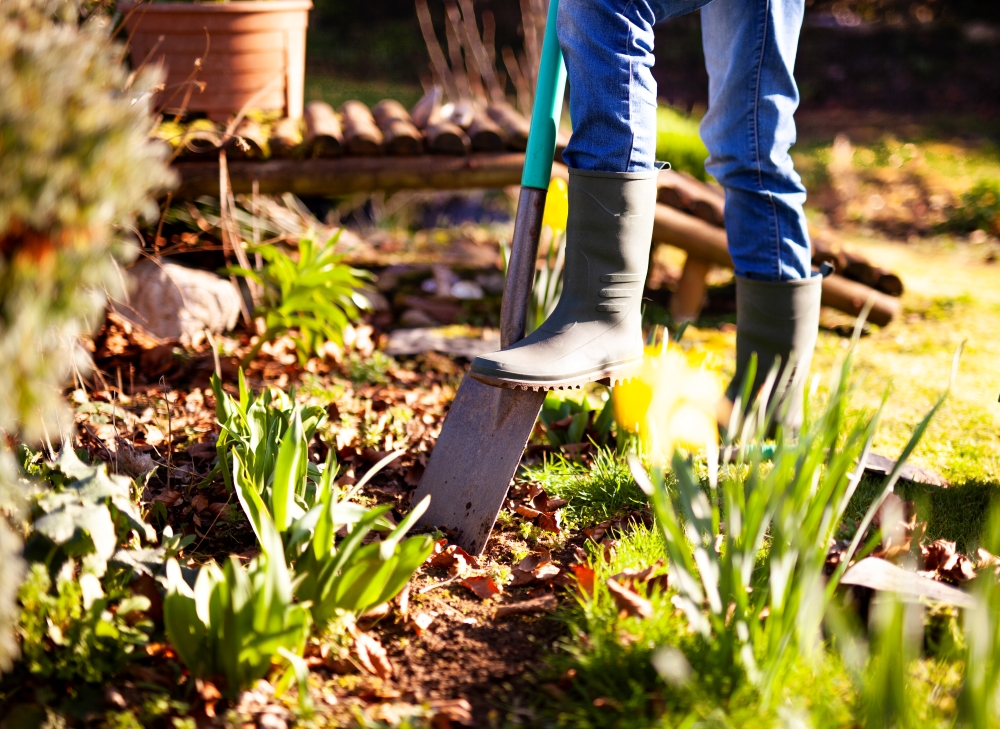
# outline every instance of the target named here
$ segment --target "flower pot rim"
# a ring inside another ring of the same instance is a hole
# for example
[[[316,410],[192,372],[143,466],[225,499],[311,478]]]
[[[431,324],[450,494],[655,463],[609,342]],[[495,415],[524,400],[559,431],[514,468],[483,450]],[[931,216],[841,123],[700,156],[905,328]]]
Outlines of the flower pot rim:
[[[202,2],[196,0],[191,2],[119,2],[118,7],[122,10],[127,12],[140,5],[146,6],[141,14],[171,13],[176,12],[217,13],[237,13],[280,12],[312,9],[313,5],[312,0],[226,0],[221,2],[216,0],[209,0]]]

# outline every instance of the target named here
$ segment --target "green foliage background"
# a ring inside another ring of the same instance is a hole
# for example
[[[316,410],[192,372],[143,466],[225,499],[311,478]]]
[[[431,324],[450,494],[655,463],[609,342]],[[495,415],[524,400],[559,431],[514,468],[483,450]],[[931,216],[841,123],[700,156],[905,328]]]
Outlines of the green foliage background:
[[[127,259],[133,254],[121,233],[142,216],[153,216],[156,210],[150,195],[173,183],[165,163],[166,149],[148,139],[153,126],[148,91],[157,80],[148,74],[132,78],[121,60],[122,49],[111,42],[109,20],[97,14],[81,22],[79,7],[69,0],[5,0],[0,6],[0,181],[0,431],[34,440],[47,430],[55,437],[69,424],[58,392],[73,370],[87,365],[76,335],[95,325],[107,295],[122,290],[114,258]],[[23,518],[16,502],[15,464],[6,449],[0,448],[0,671],[8,669],[17,649],[9,631],[17,613],[16,594],[24,568],[19,556],[20,540],[10,526]]]

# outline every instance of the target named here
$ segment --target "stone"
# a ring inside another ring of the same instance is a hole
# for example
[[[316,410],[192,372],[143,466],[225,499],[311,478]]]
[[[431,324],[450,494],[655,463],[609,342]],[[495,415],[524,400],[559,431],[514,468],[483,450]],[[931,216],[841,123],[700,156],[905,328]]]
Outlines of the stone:
[[[400,356],[413,355],[431,351],[435,351],[455,357],[463,357],[471,360],[480,355],[496,351],[500,348],[499,330],[486,329],[478,336],[472,336],[472,331],[465,332],[461,326],[445,327],[419,326],[414,328],[398,329],[389,334],[386,353],[391,356]],[[426,316],[421,312],[412,309],[405,313],[412,312]]]
[[[230,330],[236,325],[241,312],[241,295],[232,282],[211,272],[185,267],[165,259],[146,259],[126,272],[128,295],[126,301],[112,301],[112,308],[117,314],[143,329],[149,335],[165,342],[176,341],[187,347],[198,346],[206,337],[206,330],[215,335]]]

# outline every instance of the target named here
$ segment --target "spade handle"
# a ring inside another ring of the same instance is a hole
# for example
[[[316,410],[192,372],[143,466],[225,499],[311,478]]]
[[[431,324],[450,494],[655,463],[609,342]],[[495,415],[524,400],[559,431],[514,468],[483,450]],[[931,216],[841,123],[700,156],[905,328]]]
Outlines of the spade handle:
[[[557,37],[558,0],[550,0],[528,139],[514,230],[501,310],[501,348],[507,348],[523,338],[534,278],[535,264],[547,190],[550,181],[557,134],[563,103],[566,80],[566,71]]]

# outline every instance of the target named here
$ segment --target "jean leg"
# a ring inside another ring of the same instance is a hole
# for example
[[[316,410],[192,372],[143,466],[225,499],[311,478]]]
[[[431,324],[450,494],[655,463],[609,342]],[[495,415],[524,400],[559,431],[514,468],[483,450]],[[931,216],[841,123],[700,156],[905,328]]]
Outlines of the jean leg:
[[[558,34],[567,69],[573,134],[563,156],[570,167],[583,170],[611,172],[636,172],[653,170],[656,146],[656,83],[652,76],[654,35],[653,26],[657,21],[696,9],[709,0],[561,0],[558,15]]]
[[[788,152],[796,137],[793,115],[800,101],[793,71],[805,0],[714,0],[702,10],[703,41],[709,80],[709,109],[701,125],[701,134],[711,154],[705,168],[724,186],[726,194],[725,219],[731,255],[737,275],[762,280],[794,280],[812,275],[809,237],[803,209],[806,193]]]

